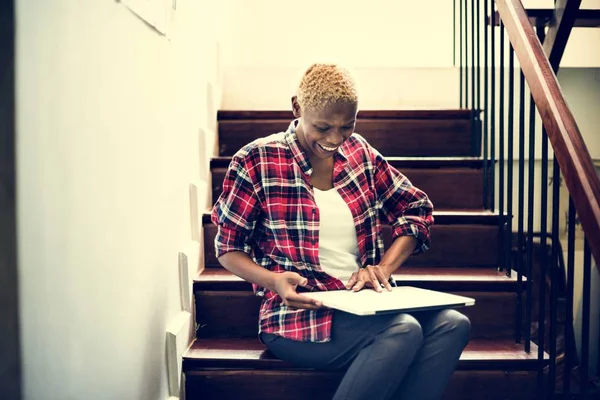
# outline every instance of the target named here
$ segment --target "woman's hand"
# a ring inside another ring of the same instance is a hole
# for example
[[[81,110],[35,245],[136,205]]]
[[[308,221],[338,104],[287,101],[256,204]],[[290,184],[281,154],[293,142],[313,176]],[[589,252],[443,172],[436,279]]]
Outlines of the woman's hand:
[[[384,286],[388,291],[392,290],[389,280],[390,274],[381,266],[375,266],[369,265],[364,268],[361,268],[352,275],[346,286],[347,289],[351,289],[356,292],[364,288],[364,287],[371,288],[381,293],[381,287]]]
[[[302,309],[317,309],[322,307],[322,303],[314,299],[298,294],[296,290],[298,286],[306,286],[308,280],[297,273],[287,271],[289,272],[278,273],[274,281],[274,288],[276,292],[282,299],[284,304],[290,307]]]

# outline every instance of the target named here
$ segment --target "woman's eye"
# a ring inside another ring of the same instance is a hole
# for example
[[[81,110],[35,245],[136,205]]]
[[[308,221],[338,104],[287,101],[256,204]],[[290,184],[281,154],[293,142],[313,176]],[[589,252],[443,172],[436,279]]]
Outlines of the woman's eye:
[[[320,127],[316,127],[318,131],[324,133],[322,132],[326,132],[329,128],[325,127],[326,128]]]

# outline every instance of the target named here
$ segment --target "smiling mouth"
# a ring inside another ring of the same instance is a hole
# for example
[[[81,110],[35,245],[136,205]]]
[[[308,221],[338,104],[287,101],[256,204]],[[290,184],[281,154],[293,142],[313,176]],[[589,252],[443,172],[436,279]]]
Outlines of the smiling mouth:
[[[319,144],[320,147],[327,152],[332,152],[338,149],[340,147],[338,146],[332,147],[328,147],[321,144]]]

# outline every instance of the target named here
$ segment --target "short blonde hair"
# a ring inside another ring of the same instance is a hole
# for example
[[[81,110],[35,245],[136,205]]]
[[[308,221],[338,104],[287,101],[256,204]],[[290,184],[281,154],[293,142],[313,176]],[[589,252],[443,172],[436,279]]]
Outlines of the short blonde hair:
[[[358,104],[358,92],[356,82],[349,70],[335,64],[323,64],[317,63],[312,65],[304,72],[297,90],[297,99],[301,108],[313,111],[322,111],[327,105],[338,102],[346,102],[352,104]]]

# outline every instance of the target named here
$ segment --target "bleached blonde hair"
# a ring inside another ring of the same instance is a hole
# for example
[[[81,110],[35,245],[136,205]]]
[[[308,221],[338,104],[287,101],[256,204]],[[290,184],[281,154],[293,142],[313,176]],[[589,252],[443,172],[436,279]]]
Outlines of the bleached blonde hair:
[[[336,64],[332,64],[314,63],[303,74],[297,89],[297,99],[299,104],[302,109],[314,111],[321,111],[328,105],[333,103],[342,102],[353,104],[358,104],[358,91],[356,81],[349,70]]]

